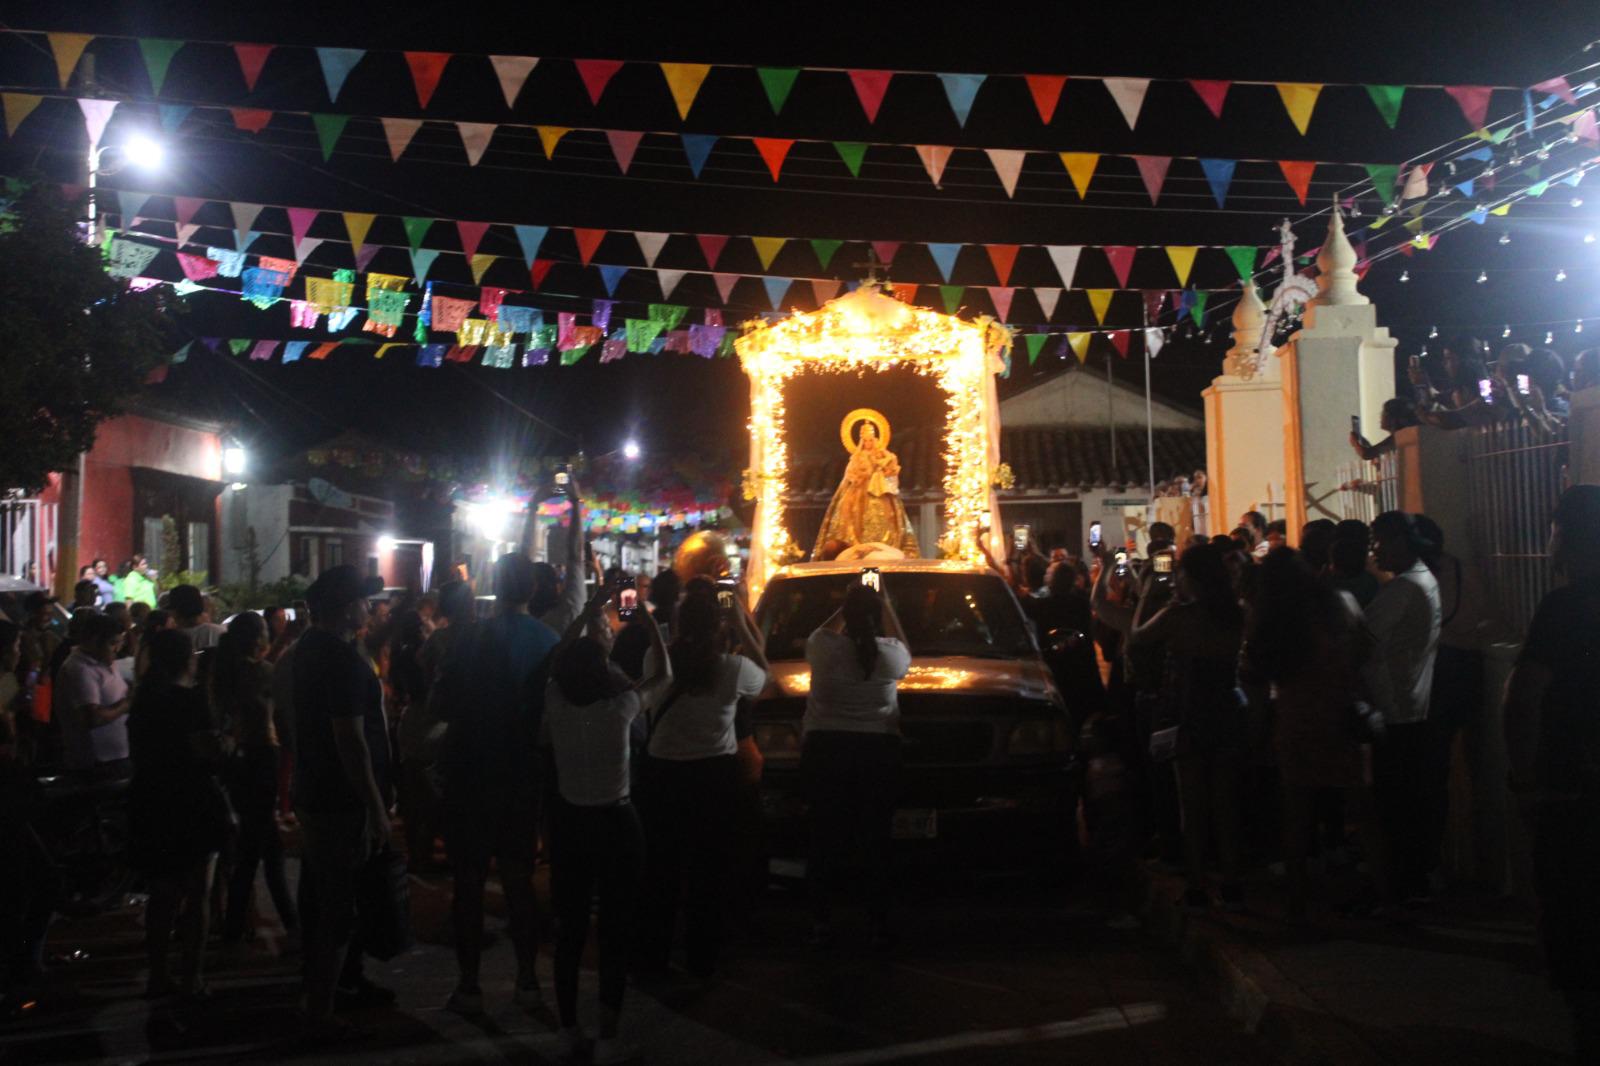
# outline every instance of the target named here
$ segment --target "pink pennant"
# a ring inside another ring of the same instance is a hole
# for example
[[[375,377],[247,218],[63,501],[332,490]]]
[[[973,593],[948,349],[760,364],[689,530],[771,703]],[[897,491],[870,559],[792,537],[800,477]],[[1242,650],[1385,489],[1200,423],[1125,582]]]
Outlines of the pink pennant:
[[[940,186],[943,172],[953,150],[950,146],[916,145],[916,150],[926,170],[936,187]]]
[[[1191,79],[1190,84],[1214,116],[1220,120],[1227,93],[1232,82],[1221,80],[1203,80]]]
[[[704,254],[708,267],[714,269],[729,238],[725,235],[703,234],[698,234],[696,238]]]
[[[445,67],[451,57],[451,53],[437,52],[408,52],[404,53],[407,63],[411,70],[420,107],[426,109],[439,82]]]
[[[1592,109],[1581,112],[1573,124],[1573,132],[1579,139],[1593,145],[1600,144],[1600,125],[1598,125],[1594,111]]]
[[[1007,286],[989,286],[987,289],[995,308],[997,316],[1001,321],[1009,320],[1009,314],[1015,292],[1015,288]]]
[[[379,245],[369,243],[364,245],[355,255],[355,268],[358,273],[366,272],[372,260],[381,249]]]
[[[482,238],[489,228],[490,223],[484,222],[457,220],[457,227],[464,254],[469,259],[476,254],[478,248]]]
[[[884,70],[850,70],[848,73],[869,123],[875,122],[888,87],[893,76],[893,72]]]
[[[593,104],[597,106],[610,80],[623,65],[622,61],[613,60],[581,59],[573,61]]]
[[[836,279],[813,279],[811,283],[816,304],[820,307],[835,297],[841,285],[840,281]]]
[[[1563,101],[1570,104],[1576,103],[1576,96],[1566,78],[1561,75],[1536,84],[1531,87],[1532,91],[1554,95]]]
[[[390,151],[392,160],[397,162],[422,124],[422,120],[405,118],[383,117],[381,121]]]
[[[892,264],[902,242],[896,241],[872,241],[871,246],[878,260],[886,266]]]
[[[288,214],[293,242],[298,247],[305,238],[312,224],[319,213],[318,209],[294,207],[286,208]]]
[[[264,65],[274,46],[269,44],[234,44],[233,46],[248,90],[253,91]]]
[[[1140,155],[1133,156],[1153,205],[1157,203],[1171,162],[1171,157]]]
[[[117,101],[113,100],[87,99],[82,98],[78,101],[84,117],[89,138],[91,149],[99,145],[105,129],[117,105]]]
[[[1458,104],[1470,127],[1475,130],[1483,127],[1493,90],[1492,86],[1468,85],[1446,86],[1445,90]]]
[[[714,279],[717,290],[723,303],[729,303],[732,291],[741,276],[735,274],[715,273]]]
[[[206,202],[205,198],[179,196],[174,198],[177,223],[181,226],[191,223],[194,216],[197,212]]]
[[[1127,282],[1136,253],[1136,248],[1131,246],[1107,246],[1102,249],[1118,281],[1119,288],[1127,288]]]
[[[215,276],[220,266],[219,262],[208,257],[179,252],[178,259],[182,270],[186,278],[191,281],[199,281]]]
[[[643,131],[607,130],[606,136],[621,172],[626,175],[643,136]]]

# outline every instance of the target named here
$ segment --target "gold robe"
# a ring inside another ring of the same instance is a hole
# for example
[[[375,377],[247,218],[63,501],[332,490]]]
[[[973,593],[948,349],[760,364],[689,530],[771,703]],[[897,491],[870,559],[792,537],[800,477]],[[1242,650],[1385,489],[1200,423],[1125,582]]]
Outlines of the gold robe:
[[[812,557],[820,558],[824,546],[834,539],[849,547],[865,543],[880,543],[899,550],[909,557],[919,556],[918,543],[904,507],[888,479],[898,477],[899,465],[896,456],[887,449],[863,446],[852,455],[840,485],[835,492],[825,514]]]

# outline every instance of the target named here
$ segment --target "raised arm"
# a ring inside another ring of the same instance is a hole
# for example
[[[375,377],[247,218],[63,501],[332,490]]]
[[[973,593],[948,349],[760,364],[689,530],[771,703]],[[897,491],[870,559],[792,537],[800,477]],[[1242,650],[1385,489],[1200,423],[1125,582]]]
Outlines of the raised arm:
[[[764,671],[770,670],[770,665],[764,653],[764,640],[754,619],[748,608],[740,597],[735,596],[731,613],[735,631],[743,654]]]
[[[647,655],[647,661],[653,657],[655,668],[653,673],[641,681],[638,687],[642,709],[647,713],[653,712],[660,704],[672,686],[673,674],[669,651],[661,634],[660,627],[648,622],[645,626],[649,639],[652,655]]]

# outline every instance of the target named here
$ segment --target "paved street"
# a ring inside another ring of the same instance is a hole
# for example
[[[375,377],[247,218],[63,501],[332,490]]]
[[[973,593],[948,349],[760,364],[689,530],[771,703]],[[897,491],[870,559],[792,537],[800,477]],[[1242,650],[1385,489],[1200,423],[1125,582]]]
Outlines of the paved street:
[[[630,988],[625,1025],[651,1063],[756,1063],[788,1061],[822,1064],[1108,1061],[1148,1063],[1267,1062],[1267,1056],[1191,983],[1179,959],[1134,931],[1108,930],[1073,892],[1061,901],[1017,881],[970,881],[934,888],[922,880],[899,917],[900,946],[884,956],[866,950],[864,923],[839,922],[839,946],[824,954],[805,947],[806,915],[795,892],[776,889],[750,911],[720,980],[705,986],[680,977],[659,986]],[[139,998],[142,965],[137,908],[55,928],[52,953],[88,957],[57,966],[55,996],[39,1017],[0,1028],[0,1063],[280,1061],[422,1063],[557,1061],[551,1016],[530,1017],[509,1006],[513,960],[496,913],[483,974],[489,1017],[475,1024],[440,1009],[455,977],[447,931],[448,879],[434,875],[412,880],[418,946],[397,962],[368,971],[399,991],[399,1009],[352,1014],[367,1036],[334,1048],[309,1049],[293,1042],[294,963],[278,956],[277,926],[267,923],[255,945],[217,958],[211,973],[215,999],[202,1008],[153,1007]],[[585,1023],[592,1027],[594,974],[584,970]],[[548,955],[541,960],[541,977],[550,996]]]

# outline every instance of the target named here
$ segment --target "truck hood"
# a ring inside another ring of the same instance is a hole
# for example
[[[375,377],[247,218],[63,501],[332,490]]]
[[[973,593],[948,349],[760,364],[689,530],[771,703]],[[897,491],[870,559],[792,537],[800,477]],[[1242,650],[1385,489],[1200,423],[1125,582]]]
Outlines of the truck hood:
[[[1041,700],[1049,700],[1052,687],[1051,677],[1041,661],[1020,659],[1004,660],[959,657],[915,658],[908,674],[900,683],[901,692],[936,691],[990,697]],[[802,661],[785,661],[771,663],[771,677],[778,694],[790,697],[804,697],[810,689],[810,666]]]

